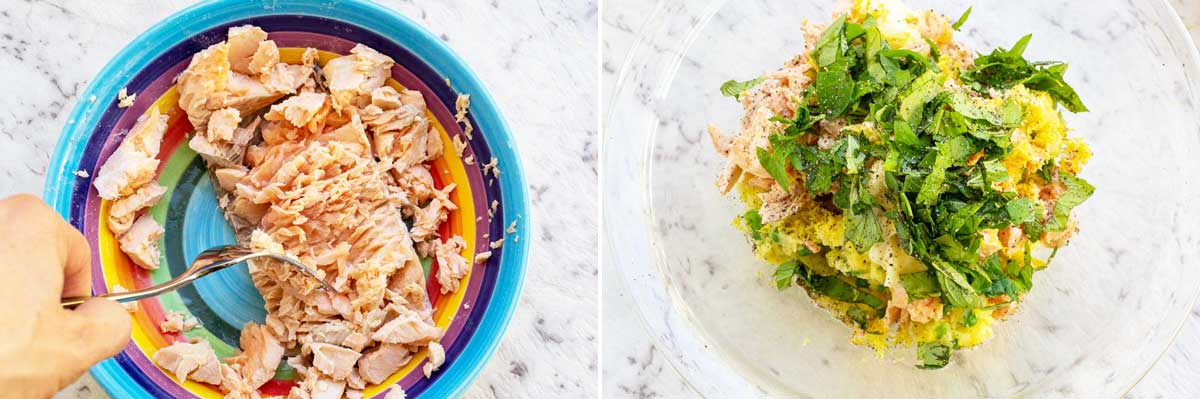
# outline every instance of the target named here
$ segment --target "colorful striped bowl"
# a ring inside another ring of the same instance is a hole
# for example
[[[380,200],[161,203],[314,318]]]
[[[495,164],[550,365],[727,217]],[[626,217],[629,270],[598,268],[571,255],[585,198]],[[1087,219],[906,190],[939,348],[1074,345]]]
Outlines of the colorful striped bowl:
[[[222,0],[202,3],[173,14],[136,38],[112,59],[79,97],[51,159],[44,190],[44,199],[88,238],[93,249],[93,294],[108,293],[116,284],[132,290],[159,283],[182,271],[197,253],[212,246],[234,242],[233,234],[220,212],[201,159],[185,145],[192,128],[177,103],[173,80],[197,51],[224,39],[227,28],[250,23],[262,27],[281,48],[282,58],[299,58],[300,48],[314,47],[322,51],[322,61],[347,52],[356,42],[367,45],[397,60],[390,85],[422,91],[445,145],[444,156],[432,164],[437,185],[457,184],[451,198],[459,207],[441,228],[443,234],[460,234],[468,241],[467,254],[504,235],[508,225],[517,220],[517,238],[527,234],[529,204],[515,143],[496,105],[477,77],[436,37],[412,21],[380,5],[358,0],[345,0],[329,3],[297,0],[249,1]],[[247,321],[263,322],[263,301],[243,267],[217,273],[175,293],[140,301],[138,311],[131,313],[132,340],[120,354],[91,368],[92,374],[113,398],[221,398],[218,388],[190,381],[181,383],[150,362],[154,351],[180,340],[201,339],[210,342],[221,358],[236,352],[240,327]],[[475,264],[459,291],[441,296],[435,279],[429,279],[429,294],[435,308],[434,321],[445,330],[446,363],[430,380],[421,374],[424,352],[383,384],[366,388],[364,397],[382,398],[393,385],[403,387],[410,397],[441,398],[461,396],[496,348],[516,306],[523,278],[529,240],[508,239],[486,264]],[[161,242],[163,268],[150,272],[137,267],[120,252],[106,225],[109,202],[99,199],[90,178],[75,175],[80,169],[92,176],[120,142],[124,132],[152,106],[169,116],[169,126],[161,148],[158,183],[170,188],[166,196],[148,212],[167,230]],[[196,317],[203,325],[185,333],[161,333],[158,327],[169,310]],[[452,115],[459,92],[471,94],[470,120],[477,129],[469,142]],[[265,394],[284,394],[293,386],[294,371],[283,367],[260,391]],[[138,96],[132,107],[118,109],[116,97],[121,87]],[[481,166],[495,156],[503,172],[498,179],[482,173]],[[450,143],[455,135],[470,143],[460,158]],[[492,200],[500,204],[492,219],[487,216]],[[436,273],[437,262],[427,262],[427,277]],[[467,163],[462,159],[473,155],[477,162]]]

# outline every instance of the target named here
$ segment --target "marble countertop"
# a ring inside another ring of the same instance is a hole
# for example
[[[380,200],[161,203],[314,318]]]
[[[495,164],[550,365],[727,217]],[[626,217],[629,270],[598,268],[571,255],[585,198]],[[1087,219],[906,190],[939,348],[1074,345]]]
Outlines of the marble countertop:
[[[657,349],[641,320],[628,315],[638,311],[613,265],[605,265],[602,275],[603,292],[602,297],[604,335],[602,351],[602,390],[604,398],[690,398],[699,396],[670,364],[668,355]],[[1157,364],[1126,397],[1131,398],[1172,398],[1195,397],[1200,391],[1200,303],[1190,313],[1182,332],[1172,346]],[[655,6],[655,1],[621,0],[605,0],[601,25],[603,33],[602,50],[602,104],[607,104],[611,96],[616,77],[639,28]],[[1170,0],[1183,19],[1194,39],[1200,43],[1200,2],[1189,0]]]
[[[520,305],[497,352],[465,397],[469,398],[550,397],[595,397],[597,362],[596,221],[596,132],[595,123],[597,4],[593,1],[543,2],[532,0],[493,2],[462,1],[426,2],[391,0],[382,2],[419,22],[446,41],[479,75],[503,108],[521,149],[532,196],[534,228],[528,270]],[[132,38],[157,21],[192,3],[178,0],[125,0],[115,1],[66,0],[55,1],[0,2],[0,85],[8,90],[0,100],[0,197],[22,192],[40,194],[47,165],[60,130],[78,95],[108,59]],[[56,397],[86,399],[109,397],[86,375]],[[566,220],[557,215],[584,215]]]

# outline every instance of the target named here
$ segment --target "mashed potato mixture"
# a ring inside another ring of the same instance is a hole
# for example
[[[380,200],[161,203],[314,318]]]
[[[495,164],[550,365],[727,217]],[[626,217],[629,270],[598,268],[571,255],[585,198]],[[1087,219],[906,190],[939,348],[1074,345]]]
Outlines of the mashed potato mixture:
[[[798,284],[812,299],[853,329],[852,342],[873,347],[881,354],[894,346],[915,346],[919,368],[944,368],[954,350],[978,345],[992,337],[993,324],[1011,314],[1032,287],[1032,274],[1045,266],[1078,228],[1071,211],[1092,195],[1093,187],[1078,175],[1091,154],[1088,147],[1079,137],[1071,137],[1059,109],[1075,112],[1088,111],[1076,93],[1062,78],[1068,66],[1060,62],[1028,62],[1022,54],[1031,36],[1022,37],[1014,46],[976,55],[953,40],[954,33],[966,20],[970,10],[954,21],[932,11],[915,11],[896,0],[861,0],[841,3],[829,25],[804,23],[806,50],[775,71],[749,81],[726,81],[720,92],[737,100],[745,110],[737,134],[724,136],[715,125],[708,128],[715,148],[728,161],[716,184],[723,194],[734,189],[748,210],[734,222],[752,241],[756,257],[777,267],[772,282],[781,290]]]

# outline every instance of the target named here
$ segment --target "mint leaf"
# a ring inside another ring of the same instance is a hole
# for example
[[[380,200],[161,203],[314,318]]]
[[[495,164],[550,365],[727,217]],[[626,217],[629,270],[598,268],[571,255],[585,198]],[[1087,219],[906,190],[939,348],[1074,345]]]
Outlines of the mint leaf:
[[[962,324],[966,327],[972,327],[978,322],[978,318],[973,310],[968,310],[963,317]]]
[[[730,80],[722,84],[719,91],[725,96],[732,97],[736,100],[740,101],[740,95],[747,90],[756,86],[764,80],[763,76],[754,79],[740,82],[735,80]]]
[[[953,110],[968,118],[983,121],[993,125],[1001,125],[1005,122],[1002,116],[975,103],[970,98],[966,93],[959,91],[954,91],[949,96],[950,104]]]
[[[923,55],[914,51],[906,49],[885,49],[878,52],[880,56],[889,58],[895,61],[906,60],[919,64],[925,68],[930,68],[932,63]]]
[[[1028,61],[1023,58],[1022,54],[1032,35],[1025,35],[1010,49],[996,48],[989,54],[975,59],[975,69],[962,72],[960,76],[964,82],[973,84],[977,90],[982,92],[985,87],[994,87],[1000,89],[1007,89],[1020,83],[1032,74],[1033,68]]]
[[[907,294],[910,298],[919,299],[936,296],[939,296],[941,292],[935,279],[928,271],[917,272],[900,275],[902,285]]]
[[[1013,281],[1018,288],[1019,292],[1028,292],[1032,286],[1032,276],[1033,272],[1032,259],[1032,247],[1028,240],[1026,244],[1023,258],[1010,258],[1007,264],[1008,275]]]
[[[986,201],[977,201],[965,203],[956,199],[945,200],[937,206],[934,211],[937,217],[935,221],[941,228],[942,234],[957,244],[951,244],[943,243],[943,245],[955,245],[963,247],[963,251],[970,253],[950,259],[963,262],[969,259],[973,259],[975,248],[965,248],[971,245],[962,243],[965,237],[974,238],[981,225],[982,219],[981,211],[986,204]]]
[[[832,299],[845,302],[856,303],[861,303],[876,309],[881,309],[886,305],[883,301],[876,297],[836,277],[815,276],[810,283],[813,289],[822,294]]]
[[[977,252],[969,248],[964,246],[947,233],[936,238],[934,242],[938,243],[941,250],[946,259],[964,263],[973,263],[977,258]]]
[[[1007,56],[1011,58],[1017,58],[1022,57],[1025,50],[1032,37],[1032,33],[1031,33],[1024,36],[1015,43],[1013,47],[1007,52]]]
[[[935,203],[944,189],[943,184],[945,180],[946,169],[961,162],[973,152],[970,139],[964,136],[957,136],[938,145],[937,155],[930,174],[926,177],[918,193],[917,202],[924,205],[931,205]]]
[[[762,238],[760,231],[763,226],[760,214],[757,209],[751,209],[743,214],[743,219],[750,230],[754,240],[761,240]]]
[[[927,38],[923,38],[929,47],[930,54],[928,58],[932,61],[931,66],[935,71],[939,71],[940,69],[937,65],[941,55],[940,54],[939,48],[935,42]]]
[[[1007,181],[1009,178],[1006,168],[1001,160],[988,160],[980,163],[983,167],[982,172],[988,185],[994,183]]]
[[[1047,92],[1057,104],[1063,105],[1069,112],[1084,112],[1089,111],[1072,87],[1064,81],[1063,76],[1067,68],[1066,64],[1059,62],[1045,62],[1029,63],[1022,55],[1032,36],[1026,34],[1010,49],[996,48],[992,53],[975,59],[975,69],[959,74],[962,80],[981,92],[986,88],[1006,89],[1021,84],[1032,90]]]
[[[844,147],[844,161],[846,168],[846,174],[851,175],[857,174],[867,156],[859,151],[859,142],[856,136],[848,135],[843,138],[845,144],[841,147]]]
[[[1048,162],[1042,166],[1036,173],[1042,180],[1046,182],[1050,182],[1053,178],[1054,173],[1056,169],[1056,165],[1052,162]]]
[[[831,189],[834,178],[841,173],[845,163],[844,150],[846,144],[845,139],[841,139],[829,150],[823,150],[814,146],[800,146],[797,150],[797,156],[793,158],[793,166],[804,172],[807,190],[816,195],[828,193]]]
[[[814,53],[818,66],[816,78],[812,85],[819,110],[829,119],[835,118],[843,114],[855,99],[856,85],[850,74],[850,69],[857,60],[850,48],[849,41],[866,33],[865,29],[856,24],[847,24],[843,15],[831,24],[822,34],[815,47]]]
[[[789,160],[792,152],[792,148],[781,148],[775,147],[772,152],[762,148],[757,148],[757,157],[760,164],[778,183],[786,192],[790,192],[790,178],[788,171]]]
[[[1083,104],[1080,98],[1073,88],[1065,82],[1063,77],[1068,65],[1061,63],[1056,63],[1046,67],[1040,67],[1030,76],[1024,80],[1023,84],[1029,89],[1041,91],[1048,93],[1058,103],[1063,106],[1069,111],[1074,113],[1083,112],[1087,112],[1088,108]]]
[[[818,105],[822,113],[832,118],[842,115],[854,99],[855,85],[849,74],[844,70],[833,69],[819,72],[813,85],[816,93]]]
[[[856,23],[846,22],[845,27],[844,36],[847,43],[851,42],[856,39],[863,36],[865,34],[865,30],[864,26]]]
[[[906,145],[915,147],[921,145],[920,140],[909,124],[902,120],[896,120],[893,125],[894,139],[895,142]]]
[[[1081,204],[1092,195],[1094,191],[1094,187],[1086,181],[1071,175],[1063,173],[1059,175],[1059,179],[1066,185],[1066,190],[1056,201],[1053,210],[1053,216],[1046,226],[1047,230],[1052,231],[1063,231],[1066,227],[1069,216],[1072,209]]]
[[[1013,99],[1009,97],[1001,107],[1001,114],[1004,126],[1009,127],[1016,127],[1024,120],[1024,109]]]
[[[1020,225],[1024,223],[1034,221],[1039,215],[1035,214],[1035,208],[1036,204],[1030,198],[1017,198],[1008,202],[1005,206],[1010,221],[1015,225]]]
[[[953,281],[953,278],[944,273],[938,273],[938,280],[943,292],[945,298],[951,306],[968,309],[983,307],[984,301],[969,284],[963,285]],[[959,277],[965,279],[960,273]]]
[[[824,115],[814,115],[807,104],[798,101],[797,106],[794,111],[794,117],[791,119],[786,119],[780,118],[785,125],[787,125],[786,130],[788,134],[798,136],[806,132],[819,121],[824,119]]]
[[[975,152],[970,139],[964,136],[959,136],[943,142],[938,145],[938,157],[946,159],[948,166],[961,164],[968,157]]]
[[[856,307],[850,307],[847,311],[847,316],[852,320],[861,328],[865,328],[869,320],[868,313],[859,307],[855,306]]]
[[[794,262],[787,262],[777,267],[774,274],[774,279],[777,289],[782,290],[791,286],[797,274],[798,264]]]
[[[951,26],[955,31],[959,30],[962,25],[966,22],[968,18],[971,13],[973,7],[969,7]]]
[[[1041,204],[1027,198],[1015,198],[1005,204],[1005,210],[1008,216],[1008,221],[1013,225],[1021,226],[1025,235],[1031,239],[1036,240],[1044,229],[1042,218],[1044,214],[1044,209]]]
[[[864,46],[866,66],[866,72],[875,82],[879,83],[892,82],[888,72],[883,67],[878,56],[879,52],[887,47],[886,41],[884,41],[878,28],[874,26],[872,18],[871,27],[867,28],[863,38]]]
[[[991,279],[991,283],[981,291],[983,295],[990,297],[994,297],[1007,294],[1011,299],[1016,300],[1020,291],[1016,285],[1002,270],[998,254],[992,254],[982,263],[981,267]]]
[[[915,80],[906,94],[901,100],[897,116],[913,125],[919,124],[921,120],[923,109],[927,103],[935,97],[942,87],[945,78],[931,72],[927,72]]]
[[[953,265],[935,257],[926,262],[937,271],[937,279],[945,297],[952,306],[966,308],[971,308],[982,307],[983,302],[965,276]]]
[[[917,367],[923,369],[940,369],[944,367],[949,363],[950,357],[953,351],[951,347],[941,343],[920,342],[917,347],[917,356],[920,363]]]
[[[853,242],[860,253],[867,251],[874,244],[882,241],[882,229],[877,218],[875,208],[870,208],[863,212],[858,213],[852,212],[853,205],[845,215],[846,221],[844,236],[847,241]]]
[[[1007,294],[1011,298],[1016,299],[1018,290],[1015,284],[1008,278],[995,279],[990,286],[982,292],[983,294],[989,297],[994,297]]]
[[[844,50],[847,46],[845,39],[845,16],[842,16],[830,24],[822,34],[814,47],[814,53],[819,67],[826,67],[831,65],[841,58]]]
[[[1000,265],[999,254],[995,253],[989,256],[982,262],[981,267],[993,280],[1004,278],[1006,277]]]

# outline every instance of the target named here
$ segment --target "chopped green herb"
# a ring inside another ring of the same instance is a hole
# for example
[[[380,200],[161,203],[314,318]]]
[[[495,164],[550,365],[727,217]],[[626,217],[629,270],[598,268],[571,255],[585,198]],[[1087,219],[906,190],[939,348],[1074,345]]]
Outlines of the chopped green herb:
[[[964,315],[962,324],[967,327],[972,327],[978,322],[978,318],[974,311],[975,310],[967,310]]]
[[[763,76],[750,80],[741,82],[734,80],[730,80],[721,85],[720,92],[725,96],[732,97],[736,100],[740,101],[740,95],[747,90],[756,86],[764,80]]]
[[[1065,229],[1069,217],[1070,211],[1090,197],[1094,191],[1094,187],[1084,180],[1068,174],[1060,174],[1059,179],[1066,185],[1066,190],[1055,202],[1052,219],[1047,224],[1048,231],[1061,231]]]
[[[798,170],[802,170],[805,174],[807,190],[817,195],[828,193],[832,188],[835,177],[842,172],[845,165],[845,155],[846,138],[835,143],[833,149],[828,151],[812,146],[802,146],[797,149],[798,154],[793,160],[793,164]]]
[[[1018,225],[1036,220],[1039,216],[1035,211],[1035,204],[1033,200],[1026,198],[1018,198],[1010,201],[1005,205],[1006,210],[1012,223]]]
[[[786,191],[790,191],[790,183],[791,179],[788,173],[788,167],[792,150],[791,148],[780,148],[776,147],[773,151],[768,151],[762,148],[757,148],[757,157],[760,164],[782,187]]]
[[[1024,109],[1015,100],[1011,99],[1006,100],[1001,109],[1001,113],[1004,126],[1009,127],[1017,127],[1024,118]]]
[[[869,320],[869,317],[866,311],[859,307],[854,306],[847,309],[847,315],[861,328],[865,328]]]
[[[970,139],[963,136],[959,136],[937,145],[937,155],[930,174],[925,178],[917,197],[917,202],[924,205],[931,205],[937,201],[944,188],[945,177],[947,169],[961,162],[973,152]]]
[[[847,217],[845,233],[846,240],[853,242],[859,252],[865,252],[875,243],[882,241],[882,231],[875,213],[874,209],[869,209],[862,213],[847,213]]]
[[[954,273],[946,273],[939,269],[938,280],[943,292],[944,296],[952,306],[969,309],[974,308],[978,308],[984,306],[984,301],[970,284],[962,284],[955,280],[955,277],[965,279],[961,273],[951,267],[950,270]]]
[[[956,31],[960,29],[962,25],[966,22],[973,8],[974,7],[969,7],[952,25],[952,29],[956,30]]]
[[[951,355],[953,351],[951,347],[941,343],[931,343],[923,342],[918,344],[917,351],[917,355],[918,359],[921,363],[916,366],[923,369],[939,369],[945,367],[948,363]]]
[[[952,92],[949,94],[950,104],[952,109],[967,118],[978,120],[994,125],[1002,125],[1004,121],[1002,116],[972,101],[970,97],[965,93],[961,92]]]
[[[898,143],[910,146],[920,146],[921,142],[912,128],[909,123],[902,120],[896,120],[894,123],[894,140]]]
[[[757,209],[751,209],[743,214],[743,218],[751,232],[753,239],[757,241],[762,239],[760,231],[763,225],[762,222],[761,217]]]
[[[932,70],[922,75],[915,80],[906,95],[901,101],[899,111],[899,116],[904,120],[912,124],[921,120],[922,115],[925,105],[937,95],[942,86],[945,79],[942,75],[933,73]]]
[[[774,279],[777,289],[783,290],[791,286],[797,275],[798,264],[795,262],[788,262],[778,266],[775,271],[774,275]]]
[[[836,277],[815,276],[810,282],[814,290],[823,294],[833,299],[840,301],[854,303],[861,303],[876,309],[880,309],[884,308],[885,304],[882,300],[872,295],[863,289],[854,286]]]
[[[1088,110],[1072,87],[1062,79],[1067,68],[1066,64],[1058,62],[1041,62],[1031,63],[1023,57],[1023,53],[1031,38],[1031,34],[1023,37],[1009,50],[998,48],[991,53],[975,59],[975,68],[960,74],[963,81],[972,85],[976,90],[983,91],[987,88],[1007,89],[1020,84],[1025,85],[1029,89],[1047,92],[1056,102],[1072,112],[1084,112]]]
[[[843,114],[854,98],[855,85],[848,72],[842,69],[829,69],[818,73],[813,85],[818,99],[818,104],[823,114],[835,117]]]
[[[901,282],[906,292],[910,298],[917,299],[939,296],[940,290],[935,279],[926,271],[911,273],[900,275]]]

